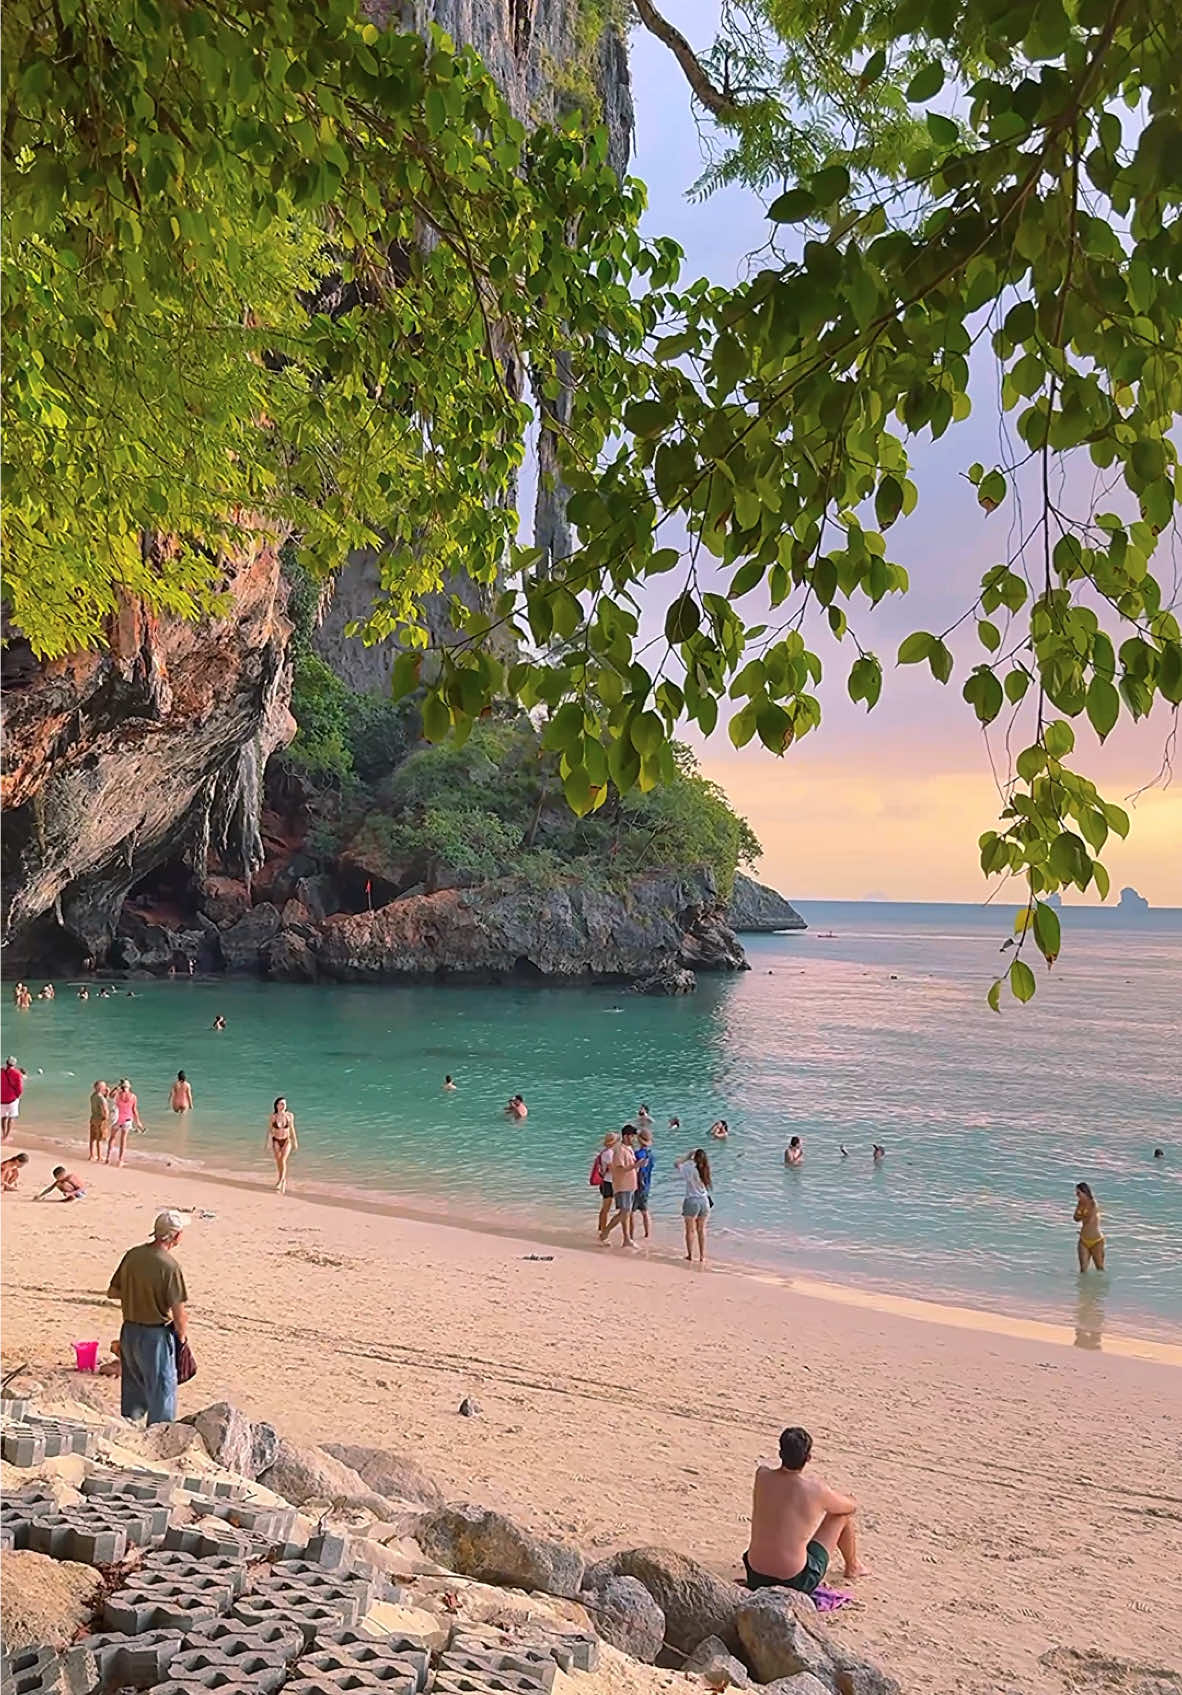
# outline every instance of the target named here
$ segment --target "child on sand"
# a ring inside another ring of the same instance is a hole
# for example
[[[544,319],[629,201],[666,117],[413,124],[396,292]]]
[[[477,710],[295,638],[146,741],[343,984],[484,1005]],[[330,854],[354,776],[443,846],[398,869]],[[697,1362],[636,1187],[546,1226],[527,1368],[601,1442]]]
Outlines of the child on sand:
[[[29,1161],[29,1154],[23,1151],[6,1158],[0,1164],[0,1186],[4,1192],[14,1191],[18,1186],[24,1167]]]
[[[75,1176],[69,1174],[62,1165],[53,1169],[53,1179],[49,1185],[35,1196],[34,1200],[40,1200],[48,1196],[55,1190],[59,1192],[63,1201],[68,1202],[85,1198],[86,1191]]]

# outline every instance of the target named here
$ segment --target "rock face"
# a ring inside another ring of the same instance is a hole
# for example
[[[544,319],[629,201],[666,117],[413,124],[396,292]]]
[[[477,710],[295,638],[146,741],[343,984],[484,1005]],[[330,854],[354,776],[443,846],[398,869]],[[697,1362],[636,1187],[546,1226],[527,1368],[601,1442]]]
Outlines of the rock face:
[[[421,1503],[427,1507],[442,1504],[442,1493],[437,1483],[412,1458],[389,1450],[349,1444],[323,1443],[320,1449],[358,1474],[367,1486],[379,1495],[392,1500]]]
[[[806,922],[777,891],[740,873],[736,873],[731,898],[727,908],[727,922],[736,933],[771,933],[787,930],[801,930],[807,928]]]
[[[375,911],[331,917],[321,925],[318,964],[321,975],[342,980],[366,981],[454,977],[494,982],[521,976],[557,979],[633,980],[673,968],[733,970],[746,968],[742,948],[725,924],[710,873],[695,876],[655,875],[637,878],[624,894],[570,883],[542,891],[519,883],[487,884],[475,889],[405,897]]]
[[[665,1638],[672,1647],[688,1654],[708,1636],[716,1636],[732,1651],[739,1646],[736,1618],[746,1593],[735,1584],[722,1580],[696,1562],[668,1549],[648,1547],[622,1551],[588,1569],[585,1585],[592,1590],[602,1588],[612,1576],[628,1576],[639,1580],[665,1615]]]
[[[389,1503],[352,1468],[323,1449],[316,1447],[301,1447],[279,1437],[273,1462],[257,1475],[260,1483],[294,1505],[301,1506],[309,1502],[329,1502],[338,1507],[358,1507],[382,1520],[387,1514]]]
[[[227,568],[227,615],[198,624],[154,619],[132,603],[112,622],[107,648],[38,665],[19,636],[5,650],[4,829],[2,855],[6,964],[13,970],[23,961],[71,963],[106,952],[126,895],[147,873],[173,859],[183,860],[201,877],[211,842],[250,874],[262,860],[257,833],[258,782],[267,755],[294,735],[286,647],[290,632],[276,549],[267,545]]]
[[[616,1648],[645,1663],[654,1663],[665,1639],[665,1616],[644,1585],[634,1578],[625,1576],[609,1576],[601,1587],[583,1592],[581,1599],[591,1616],[598,1634]]]
[[[196,1429],[210,1456],[227,1469],[253,1480],[274,1464],[281,1441],[272,1425],[250,1419],[239,1409],[225,1402],[213,1404],[182,1421]]]
[[[700,1675],[711,1689],[719,1690],[729,1685],[740,1688],[748,1688],[751,1680],[743,1663],[727,1651],[726,1644],[716,1637],[712,1636],[705,1639],[686,1658],[682,1668],[685,1672]]]
[[[585,1567],[581,1552],[566,1544],[533,1535],[498,1513],[470,1505],[441,1508],[422,1519],[414,1535],[428,1557],[460,1575],[491,1583],[573,1598],[578,1595]]]
[[[768,1588],[745,1599],[737,1612],[737,1628],[744,1655],[755,1677],[762,1683],[769,1683],[807,1671],[824,1680],[831,1680],[837,1667],[827,1645],[817,1637],[809,1626],[810,1617],[815,1628],[816,1614],[810,1601],[785,1589]]]

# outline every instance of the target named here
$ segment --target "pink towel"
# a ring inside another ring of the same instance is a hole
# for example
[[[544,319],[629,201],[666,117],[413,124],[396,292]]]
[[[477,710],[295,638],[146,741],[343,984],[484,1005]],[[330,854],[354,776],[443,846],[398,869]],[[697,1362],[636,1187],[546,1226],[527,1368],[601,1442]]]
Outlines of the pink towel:
[[[811,1597],[818,1612],[825,1613],[834,1611],[852,1602],[853,1598],[849,1593],[834,1590],[818,1584]]]

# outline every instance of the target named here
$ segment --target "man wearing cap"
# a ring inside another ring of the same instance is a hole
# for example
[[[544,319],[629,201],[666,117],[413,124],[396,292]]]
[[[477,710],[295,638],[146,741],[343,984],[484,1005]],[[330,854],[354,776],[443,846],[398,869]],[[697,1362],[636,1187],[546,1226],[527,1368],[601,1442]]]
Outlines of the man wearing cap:
[[[187,1293],[181,1267],[172,1253],[190,1219],[177,1209],[167,1209],[156,1215],[152,1240],[131,1248],[123,1257],[110,1282],[107,1298],[121,1302],[123,1321],[120,1334],[121,1384],[121,1415],[136,1420],[147,1413],[147,1424],[176,1420],[177,1371],[176,1346],[187,1338]]]
[[[9,1057],[0,1071],[0,1139],[6,1139],[10,1136],[19,1113],[19,1105],[24,1085],[24,1074],[14,1058]]]

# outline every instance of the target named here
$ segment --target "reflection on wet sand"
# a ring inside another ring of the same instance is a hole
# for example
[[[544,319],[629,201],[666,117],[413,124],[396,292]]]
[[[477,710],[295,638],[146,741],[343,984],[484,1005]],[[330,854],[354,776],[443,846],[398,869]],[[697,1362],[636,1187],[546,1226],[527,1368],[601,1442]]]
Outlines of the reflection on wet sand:
[[[1102,1348],[1105,1289],[1094,1279],[1081,1276],[1077,1300],[1074,1343],[1076,1347],[1099,1352]]]

